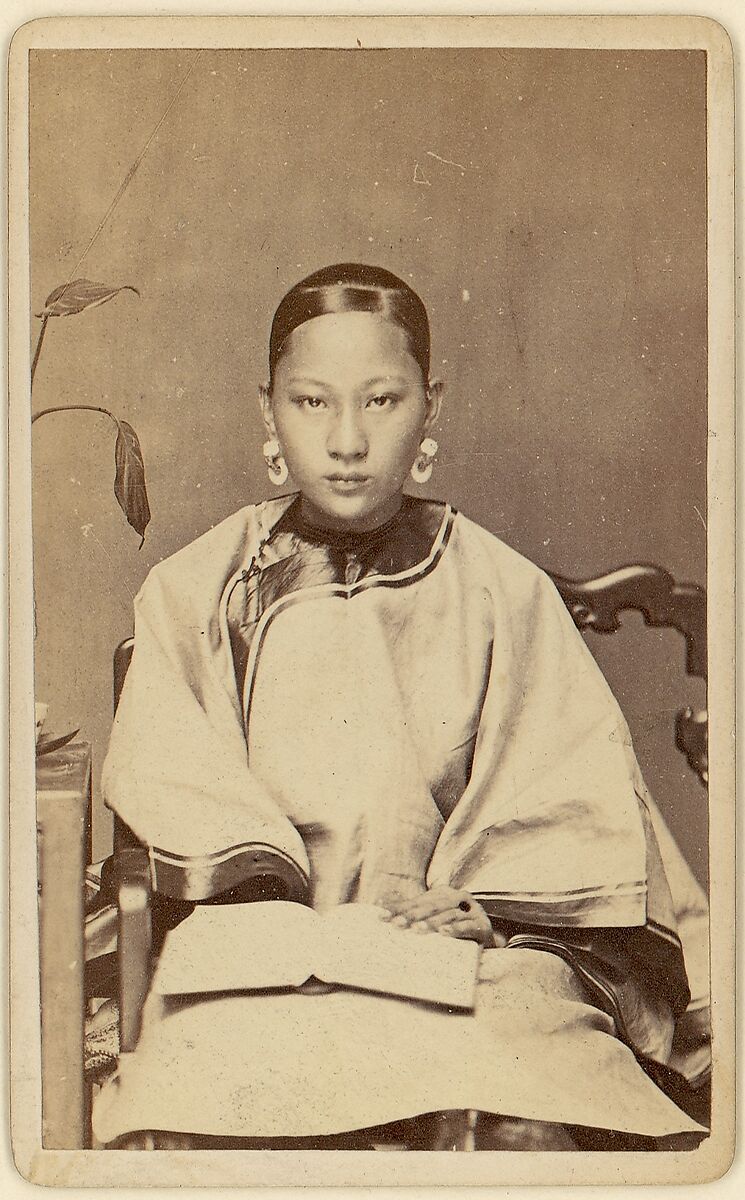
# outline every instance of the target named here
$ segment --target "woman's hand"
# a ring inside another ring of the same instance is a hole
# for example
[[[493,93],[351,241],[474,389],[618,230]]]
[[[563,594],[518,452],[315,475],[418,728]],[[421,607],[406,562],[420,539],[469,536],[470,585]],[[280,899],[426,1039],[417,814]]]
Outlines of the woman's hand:
[[[476,941],[485,948],[506,945],[506,938],[501,934],[494,932],[488,917],[482,906],[467,891],[446,887],[437,887],[411,898],[388,902],[386,906],[390,914],[386,919],[394,926],[411,929],[417,932],[435,931],[456,938]]]

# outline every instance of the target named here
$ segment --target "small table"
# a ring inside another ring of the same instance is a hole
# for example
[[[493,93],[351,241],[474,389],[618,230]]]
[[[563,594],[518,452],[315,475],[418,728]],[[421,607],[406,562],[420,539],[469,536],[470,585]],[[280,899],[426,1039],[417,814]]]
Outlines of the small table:
[[[39,899],[42,1098],[42,1144],[48,1149],[74,1149],[89,1146],[89,1103],[84,1078],[84,1027],[85,1023],[84,958],[84,922],[85,870],[91,854],[91,751],[89,743],[75,742],[36,760],[36,779]]]

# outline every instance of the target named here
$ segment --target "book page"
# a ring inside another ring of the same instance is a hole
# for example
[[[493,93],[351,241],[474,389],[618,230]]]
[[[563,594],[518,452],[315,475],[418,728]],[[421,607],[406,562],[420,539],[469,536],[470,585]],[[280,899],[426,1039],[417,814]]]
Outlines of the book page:
[[[435,932],[419,933],[389,925],[381,916],[382,910],[371,906],[348,904],[329,911],[323,918],[324,935],[319,941],[314,973],[325,981],[460,1008],[473,1008],[480,949],[475,942],[458,940]]]
[[[313,971],[313,965],[318,951],[317,916],[311,909],[299,904],[282,901],[242,904],[197,906],[194,913],[167,934],[153,980],[153,990],[162,994],[176,994],[277,988],[301,985]]]

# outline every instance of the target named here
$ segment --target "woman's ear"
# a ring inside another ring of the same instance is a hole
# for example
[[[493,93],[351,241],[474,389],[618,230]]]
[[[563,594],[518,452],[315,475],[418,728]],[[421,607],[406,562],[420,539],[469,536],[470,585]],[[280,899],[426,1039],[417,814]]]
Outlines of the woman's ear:
[[[263,421],[271,439],[276,439],[276,429],[274,421],[271,394],[270,388],[268,384],[263,384],[259,386],[259,399]]]
[[[428,433],[439,417],[442,402],[443,384],[440,379],[432,379],[428,382],[426,394],[426,402],[425,433]]]

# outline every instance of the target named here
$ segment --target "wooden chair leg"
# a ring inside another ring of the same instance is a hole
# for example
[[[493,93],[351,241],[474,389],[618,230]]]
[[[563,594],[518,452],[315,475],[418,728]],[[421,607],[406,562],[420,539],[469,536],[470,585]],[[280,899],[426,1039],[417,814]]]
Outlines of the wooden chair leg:
[[[148,853],[142,849],[122,850],[117,856],[119,925],[118,932],[120,1053],[134,1051],[140,1034],[142,1010],[150,982],[152,947],[152,893]]]

